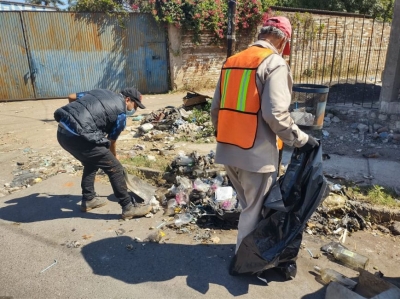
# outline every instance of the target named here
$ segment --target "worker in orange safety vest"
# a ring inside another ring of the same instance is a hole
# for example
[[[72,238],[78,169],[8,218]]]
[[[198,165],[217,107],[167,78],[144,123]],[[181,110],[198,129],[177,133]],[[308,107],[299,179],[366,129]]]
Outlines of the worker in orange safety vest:
[[[253,231],[261,218],[261,210],[264,198],[276,180],[279,160],[279,149],[283,149],[283,143],[292,146],[308,150],[318,145],[316,140],[299,129],[290,116],[289,107],[291,102],[292,78],[290,69],[282,55],[288,55],[290,50],[291,26],[289,20],[284,17],[272,17],[265,21],[259,33],[257,41],[246,49],[228,58],[224,63],[211,106],[211,119],[216,132],[217,145],[215,162],[224,165],[228,175],[236,191],[239,202],[242,208],[238,225],[238,233],[236,247],[237,251],[244,237]]]

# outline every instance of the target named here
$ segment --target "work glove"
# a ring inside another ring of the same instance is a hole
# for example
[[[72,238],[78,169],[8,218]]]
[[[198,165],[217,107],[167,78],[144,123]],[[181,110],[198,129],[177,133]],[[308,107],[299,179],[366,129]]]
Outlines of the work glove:
[[[318,147],[319,146],[319,142],[313,137],[310,135],[308,135],[308,140],[306,144],[302,147],[300,149],[301,152],[307,152],[311,151],[314,147]]]

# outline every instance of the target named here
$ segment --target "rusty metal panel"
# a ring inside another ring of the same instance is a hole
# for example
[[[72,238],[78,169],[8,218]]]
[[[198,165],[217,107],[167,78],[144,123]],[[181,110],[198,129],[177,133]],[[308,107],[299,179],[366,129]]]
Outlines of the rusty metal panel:
[[[166,32],[164,28],[156,22],[152,16],[147,14],[131,14],[127,23],[126,38],[126,65],[127,83],[136,87],[141,91],[145,93],[158,93],[167,92],[169,84],[167,57],[166,36]]]
[[[0,100],[25,99],[35,98],[33,87],[30,78],[30,73],[26,46],[24,38],[23,28],[21,24],[20,12],[0,12],[0,27],[2,31],[0,35]]]
[[[150,14],[132,14],[124,21],[125,25],[121,27],[116,17],[112,17],[99,13],[86,14],[82,13],[51,12],[47,13],[33,12],[24,12],[23,16],[31,55],[31,69],[35,74],[34,84],[36,89],[37,97],[43,98],[54,97],[64,97],[70,93],[98,88],[104,88],[117,91],[126,86],[135,86],[143,93],[154,92],[151,87],[155,84],[149,84],[146,69],[146,41],[164,41],[164,49],[166,54],[166,33],[159,28]],[[168,82],[167,67],[161,78],[159,69],[155,72],[160,79]],[[168,91],[168,86],[164,91]]]

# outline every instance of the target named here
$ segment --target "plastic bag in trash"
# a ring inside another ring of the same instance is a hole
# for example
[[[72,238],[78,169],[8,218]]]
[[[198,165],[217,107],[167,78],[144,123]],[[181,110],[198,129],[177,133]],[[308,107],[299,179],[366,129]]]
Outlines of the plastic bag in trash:
[[[245,237],[239,247],[231,273],[236,274],[255,274],[271,268],[281,269],[287,278],[296,276],[296,260],[301,244],[303,228],[320,203],[327,187],[327,183],[322,170],[322,147],[320,146],[305,154],[298,149],[294,150],[289,164],[286,173],[277,180],[276,184],[266,196],[262,213],[263,218],[258,224],[255,230]]]

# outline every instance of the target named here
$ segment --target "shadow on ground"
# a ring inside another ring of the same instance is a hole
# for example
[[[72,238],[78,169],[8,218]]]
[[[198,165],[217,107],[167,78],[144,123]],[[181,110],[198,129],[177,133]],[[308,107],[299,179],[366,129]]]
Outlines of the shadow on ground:
[[[6,205],[0,208],[0,219],[14,222],[27,223],[50,220],[56,219],[73,218],[99,219],[106,220],[113,220],[118,219],[122,216],[119,214],[99,214],[94,211],[87,213],[80,212],[80,206],[81,196],[63,195],[53,195],[42,193],[34,193],[27,196],[8,200],[3,203]],[[115,196],[109,196],[108,200],[116,201]]]
[[[173,244],[139,243],[127,236],[119,236],[114,238],[109,238],[91,243],[83,247],[81,253],[96,275],[111,277],[129,284],[136,284],[148,282],[158,282],[167,281],[179,276],[187,276],[186,281],[187,285],[202,294],[207,294],[210,284],[217,284],[225,287],[230,294],[237,296],[249,293],[249,285],[264,285],[267,293],[268,287],[254,276],[243,275],[239,276],[229,276],[228,271],[229,264],[234,251],[234,245],[195,245]],[[269,270],[266,275],[267,281],[282,282],[286,280],[274,270]]]

